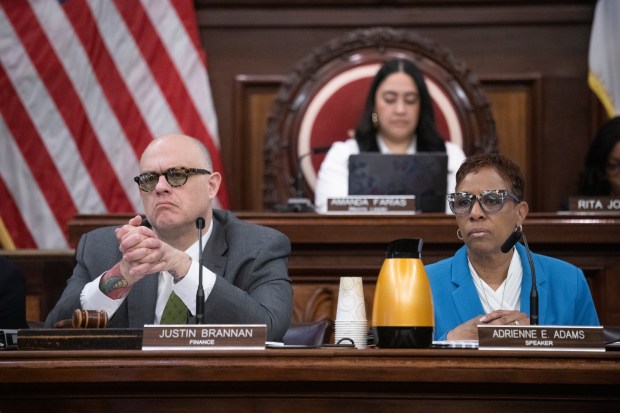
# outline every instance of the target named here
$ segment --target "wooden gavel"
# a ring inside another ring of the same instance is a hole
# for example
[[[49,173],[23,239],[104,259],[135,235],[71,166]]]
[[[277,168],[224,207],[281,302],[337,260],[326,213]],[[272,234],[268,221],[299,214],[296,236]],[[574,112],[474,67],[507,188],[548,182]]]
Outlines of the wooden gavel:
[[[86,310],[76,309],[73,314],[72,319],[72,328],[107,328],[108,317],[107,312],[103,310]]]
[[[76,309],[73,314],[72,319],[59,321],[53,325],[57,328],[107,328],[108,317],[107,312],[103,310],[88,310]]]

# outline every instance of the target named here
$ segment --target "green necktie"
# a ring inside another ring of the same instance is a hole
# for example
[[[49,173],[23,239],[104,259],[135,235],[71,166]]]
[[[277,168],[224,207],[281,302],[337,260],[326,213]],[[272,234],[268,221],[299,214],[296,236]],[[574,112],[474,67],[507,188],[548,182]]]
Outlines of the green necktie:
[[[188,309],[182,300],[178,297],[173,290],[170,295],[161,317],[160,324],[187,324]]]

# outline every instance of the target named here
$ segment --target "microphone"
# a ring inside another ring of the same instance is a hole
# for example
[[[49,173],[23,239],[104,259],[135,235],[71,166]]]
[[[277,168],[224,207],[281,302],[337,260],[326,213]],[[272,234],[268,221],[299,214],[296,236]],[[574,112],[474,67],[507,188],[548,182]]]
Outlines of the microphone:
[[[146,217],[143,217],[141,222],[140,226],[144,226],[150,229],[152,229],[152,227],[150,223]]]
[[[501,251],[504,253],[508,253],[521,238],[523,233],[520,229],[512,232],[512,233],[504,243],[501,247]]]
[[[525,235],[523,232],[522,236],[524,243],[532,276],[532,286],[530,294],[530,325],[538,325],[539,314],[538,311],[538,306],[539,300],[536,283],[536,274],[531,254],[527,240]]]
[[[303,183],[304,179],[303,172],[301,167],[301,163],[306,157],[327,152],[330,149],[331,145],[327,146],[324,146],[312,148],[309,152],[303,154],[298,157],[296,167],[295,190],[295,194],[297,198],[303,198]]]
[[[199,246],[199,280],[196,297],[196,324],[203,324],[205,296],[202,282],[203,278],[203,258],[202,235],[202,231],[205,226],[205,219],[202,217],[198,217],[196,220],[196,226],[198,230]]]
[[[301,163],[306,157],[318,154],[326,153],[331,147],[331,145],[323,146],[311,148],[311,150],[299,156],[296,162],[296,172],[294,184],[295,188],[295,198],[289,198],[285,212],[313,212],[314,208],[312,203],[308,198],[304,197],[303,188],[304,178]]]
[[[501,247],[501,252],[506,253],[510,251],[519,239],[523,239],[524,244],[532,276],[532,284],[530,294],[530,325],[538,325],[539,314],[538,309],[539,298],[536,283],[536,274],[531,253],[525,234],[520,227],[519,229],[514,231],[508,238]]]

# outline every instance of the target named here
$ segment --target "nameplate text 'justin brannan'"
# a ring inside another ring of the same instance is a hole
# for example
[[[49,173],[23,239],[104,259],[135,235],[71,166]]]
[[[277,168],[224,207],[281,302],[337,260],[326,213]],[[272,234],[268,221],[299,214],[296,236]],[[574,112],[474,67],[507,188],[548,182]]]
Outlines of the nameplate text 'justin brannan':
[[[478,325],[479,350],[514,350],[557,351],[605,351],[603,330],[602,326],[593,327],[589,326],[540,326],[512,325],[508,326],[494,325]]]
[[[253,350],[266,348],[266,325],[144,325],[142,349],[147,350]]]

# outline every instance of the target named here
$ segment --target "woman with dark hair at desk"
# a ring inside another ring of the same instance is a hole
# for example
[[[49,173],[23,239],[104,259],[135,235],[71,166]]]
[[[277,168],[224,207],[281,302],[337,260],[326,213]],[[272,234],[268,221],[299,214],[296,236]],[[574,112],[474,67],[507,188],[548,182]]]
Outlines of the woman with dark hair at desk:
[[[588,152],[586,159],[584,168],[580,176],[578,194],[585,196],[620,196],[620,117],[615,117],[605,123],[599,130]]]
[[[518,243],[505,254],[500,249],[514,231],[521,231],[529,208],[524,199],[524,181],[519,167],[509,159],[499,154],[479,154],[468,158],[459,168],[456,178],[456,192],[448,195],[449,205],[455,215],[458,228],[456,236],[465,243],[454,256],[426,267],[433,295],[435,322],[434,340],[455,340],[478,339],[477,324],[517,325],[530,325],[529,313],[532,278],[525,247]],[[532,253],[539,299],[539,325],[570,325],[587,326],[599,324],[590,291],[582,270],[564,261]]]
[[[327,198],[348,196],[348,160],[350,155],[366,152],[380,152],[386,154],[410,154],[427,151],[448,152],[448,172],[447,187],[451,189],[454,185],[454,174],[465,157],[461,148],[456,144],[444,141],[436,129],[431,97],[425,84],[423,74],[414,63],[404,59],[394,59],[385,63],[376,74],[369,91],[364,112],[355,132],[355,137],[342,142],[334,142],[320,168],[315,194],[316,211],[325,212],[327,208]]]
[[[19,269],[4,257],[0,256],[0,329],[16,329],[29,328],[26,320],[25,297],[25,281],[23,276]]]

